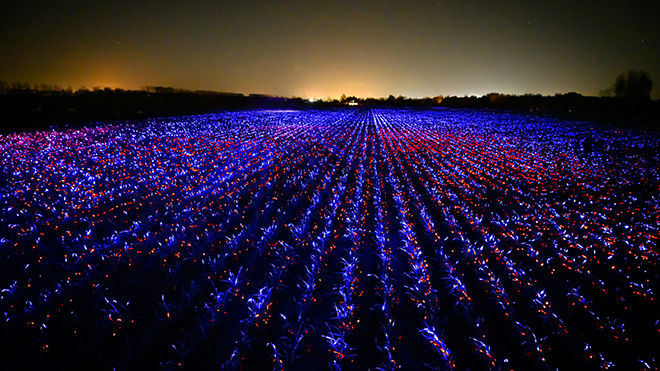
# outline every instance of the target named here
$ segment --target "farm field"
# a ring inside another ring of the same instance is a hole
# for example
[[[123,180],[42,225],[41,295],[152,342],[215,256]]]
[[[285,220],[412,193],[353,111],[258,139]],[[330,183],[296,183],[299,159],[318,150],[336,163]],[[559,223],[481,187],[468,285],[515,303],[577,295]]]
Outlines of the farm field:
[[[591,369],[652,370],[659,367],[660,307],[655,296],[660,284],[660,135],[515,113],[460,110],[347,109],[308,111],[239,111],[0,136],[0,358],[7,369],[43,368],[66,364],[70,369],[379,370],[556,370]]]

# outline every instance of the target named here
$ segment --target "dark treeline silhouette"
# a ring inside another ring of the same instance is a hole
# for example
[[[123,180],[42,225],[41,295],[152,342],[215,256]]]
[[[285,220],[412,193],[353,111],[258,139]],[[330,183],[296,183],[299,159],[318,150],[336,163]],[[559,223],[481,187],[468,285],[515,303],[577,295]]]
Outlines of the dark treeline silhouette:
[[[497,109],[526,111],[534,113],[551,113],[570,118],[603,122],[623,126],[641,126],[660,131],[659,121],[660,117],[660,101],[626,99],[622,97],[599,97],[583,96],[577,93],[558,94],[554,96],[530,95],[524,95],[520,96],[492,93],[481,97],[447,97],[442,101],[441,106],[449,108],[470,108]]]
[[[439,106],[442,100],[441,96],[430,98],[432,97],[418,98],[409,98],[402,96],[395,97],[392,95],[386,98],[366,98],[362,99],[354,96],[347,97],[344,94],[338,102],[343,105],[349,105],[354,104],[368,106],[379,106],[402,107],[407,107],[411,108],[418,107],[434,107]]]
[[[479,97],[450,97],[443,99],[442,106],[452,108],[482,108],[514,110],[520,110],[533,112],[558,114],[572,118],[597,121],[622,126],[646,127],[655,130],[660,130],[660,101],[650,101],[653,84],[648,72],[631,70],[619,75],[615,80],[612,86],[600,92],[600,97],[583,96],[574,92],[549,96],[527,94],[521,96],[492,93]]]
[[[482,96],[410,98],[390,95],[386,98],[364,98],[342,95],[340,99],[314,100],[281,97],[259,94],[248,95],[209,91],[194,91],[158,86],[147,86],[139,90],[127,90],[95,87],[91,90],[84,88],[76,90],[69,88],[64,89],[56,85],[0,82],[0,133],[41,130],[60,125],[72,126],[98,122],[205,113],[220,110],[247,109],[281,109],[332,108],[350,106],[394,107],[403,108],[438,108],[491,109],[523,111],[538,114],[556,114],[569,118],[598,121],[619,126],[631,126],[660,130],[660,101],[650,99],[652,82],[647,73],[642,71],[629,71],[618,76],[611,87],[601,91],[601,97],[583,96],[575,92],[546,96],[529,94],[523,95],[512,95],[493,93]]]
[[[230,93],[202,91],[190,91],[166,87],[146,87],[141,90],[127,90],[106,88],[82,89],[78,90],[49,87],[45,84],[30,86],[29,84],[0,82],[0,133],[7,133],[48,129],[54,126],[63,125],[74,126],[96,122],[137,119],[179,115],[199,114],[217,110],[267,108],[304,108],[311,104],[299,98],[285,98],[256,94],[247,95]]]
[[[598,97],[584,96],[574,92],[552,96],[534,95],[530,94],[522,95],[512,95],[492,93],[480,97],[476,96],[469,96],[459,97],[455,96],[415,99],[391,96],[387,98],[376,99],[372,98],[362,99],[354,97],[342,97],[341,104],[354,104],[366,106],[384,106],[410,108],[430,108],[434,107],[462,109],[494,109],[501,110],[522,111],[534,114],[552,114],[572,119],[597,121],[618,126],[643,127],[654,130],[660,130],[660,101],[652,101],[648,99],[637,99],[626,96],[612,96]]]
[[[631,70],[620,74],[616,79],[613,85],[609,88],[601,91],[601,96],[614,96],[631,101],[649,101],[653,85],[652,81],[648,73],[644,71],[639,71]]]

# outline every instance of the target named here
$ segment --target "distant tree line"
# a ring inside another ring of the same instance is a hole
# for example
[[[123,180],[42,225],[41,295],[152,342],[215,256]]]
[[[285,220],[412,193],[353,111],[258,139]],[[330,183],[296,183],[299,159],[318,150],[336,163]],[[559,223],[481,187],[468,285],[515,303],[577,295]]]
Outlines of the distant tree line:
[[[115,92],[119,93],[127,91],[123,89],[115,89],[107,87],[94,87],[90,90],[84,86],[74,90],[72,87],[63,88],[56,84],[50,84],[44,83],[34,84],[19,82],[9,82],[0,80],[0,95],[15,94],[28,94],[51,95],[63,95],[84,94],[92,92]]]
[[[30,92],[34,91],[45,92],[64,92],[62,93],[72,92],[71,88],[64,89],[57,85],[45,84],[46,83],[36,84],[32,84],[20,82],[9,82],[0,80],[0,94],[8,94],[24,92]]]
[[[107,88],[79,89],[62,89],[56,86],[34,85],[19,83],[6,83],[0,83],[0,133],[9,133],[20,131],[44,130],[59,125],[75,126],[98,122],[138,119],[180,115],[199,114],[219,110],[266,108],[300,108],[311,107],[311,102],[298,98],[293,99],[252,94],[247,96],[242,94],[202,91],[193,91],[164,87],[146,87],[142,90],[128,90]]]
[[[63,88],[56,84],[52,84],[42,83],[34,84],[19,82],[9,82],[0,80],[0,94],[33,93],[48,93],[60,95],[73,94],[83,94],[93,92],[118,93],[139,91],[143,92],[160,94],[187,93],[201,92],[162,86],[144,86],[138,90],[127,90],[119,88],[102,87],[98,86],[88,89],[85,85],[75,90],[71,87]]]
[[[515,95],[492,93],[482,96],[409,98],[391,95],[386,98],[360,98],[343,94],[339,99],[312,100],[255,94],[248,95],[209,91],[193,91],[161,86],[146,86],[139,90],[129,90],[95,87],[91,91],[84,87],[76,90],[55,85],[0,81],[0,132],[42,129],[54,124],[83,124],[88,122],[133,119],[152,117],[203,113],[215,110],[263,108],[333,108],[349,106],[382,106],[406,108],[458,108],[499,109],[567,115],[579,119],[604,121],[649,126],[660,131],[660,101],[651,101],[650,96],[653,85],[648,73],[641,71],[629,71],[619,75],[612,86],[602,91],[600,97],[587,97],[574,92],[549,96],[529,94]]]
[[[600,92],[600,96],[607,97],[614,96],[620,98],[637,101],[646,101],[650,100],[650,96],[653,86],[653,84],[648,72],[642,71],[630,70],[617,76],[613,85],[610,87]]]

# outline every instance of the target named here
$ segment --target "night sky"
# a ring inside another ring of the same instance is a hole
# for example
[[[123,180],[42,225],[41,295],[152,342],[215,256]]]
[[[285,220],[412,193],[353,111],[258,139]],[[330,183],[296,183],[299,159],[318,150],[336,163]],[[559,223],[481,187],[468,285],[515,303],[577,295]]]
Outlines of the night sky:
[[[618,74],[629,69],[646,70],[655,82],[652,98],[660,99],[660,19],[652,1],[378,1],[62,1],[3,1],[0,5],[0,81],[57,84],[63,87],[106,87],[136,89],[149,85],[243,93],[258,93],[309,98],[336,98],[343,93],[362,97],[462,95],[481,95],[493,92],[516,94],[531,93],[549,95],[572,92],[593,96],[611,85]]]

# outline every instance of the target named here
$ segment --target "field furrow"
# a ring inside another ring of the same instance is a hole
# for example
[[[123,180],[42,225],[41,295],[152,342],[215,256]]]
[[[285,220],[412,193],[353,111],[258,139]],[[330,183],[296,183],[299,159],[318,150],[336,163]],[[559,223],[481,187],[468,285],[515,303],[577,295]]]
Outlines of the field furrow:
[[[302,370],[425,369],[515,370],[594,369],[649,370],[658,368],[657,345],[660,341],[660,309],[655,294],[659,288],[660,137],[655,133],[607,128],[590,123],[502,112],[459,110],[396,110],[386,108],[304,111],[237,111],[0,136],[0,357],[11,370],[29,363],[39,368],[65,365],[74,369],[246,369]]]

